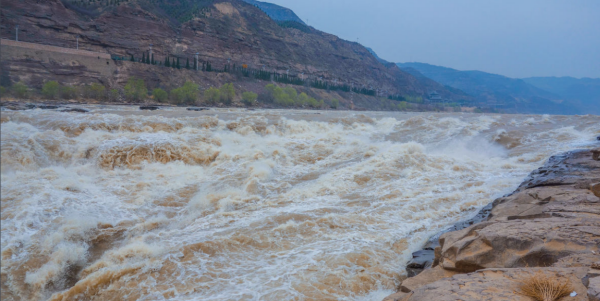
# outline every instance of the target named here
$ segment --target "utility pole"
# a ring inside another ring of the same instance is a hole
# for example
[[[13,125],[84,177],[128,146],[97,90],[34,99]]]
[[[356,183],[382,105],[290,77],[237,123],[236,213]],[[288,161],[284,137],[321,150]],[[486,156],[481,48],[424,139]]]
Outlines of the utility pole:
[[[16,25],[16,41],[18,41],[18,37],[19,25]]]

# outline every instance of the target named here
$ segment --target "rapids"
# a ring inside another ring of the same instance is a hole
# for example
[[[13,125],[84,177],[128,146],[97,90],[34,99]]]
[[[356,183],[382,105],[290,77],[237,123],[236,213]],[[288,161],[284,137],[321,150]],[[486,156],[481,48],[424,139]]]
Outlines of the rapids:
[[[497,197],[512,191],[530,171],[542,165],[550,155],[576,148],[591,148],[600,132],[600,116],[503,115],[259,110],[255,111],[219,109],[192,113],[180,107],[141,113],[136,107],[84,106],[92,112],[84,114],[41,110],[1,111],[1,267],[2,300],[380,300],[394,290],[404,273],[405,262],[429,237],[453,223],[469,217]]]

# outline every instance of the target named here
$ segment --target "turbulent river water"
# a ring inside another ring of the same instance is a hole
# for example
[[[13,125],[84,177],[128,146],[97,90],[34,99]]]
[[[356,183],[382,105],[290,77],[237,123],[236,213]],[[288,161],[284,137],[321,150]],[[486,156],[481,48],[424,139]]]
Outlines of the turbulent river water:
[[[410,256],[432,235],[458,221],[469,217],[495,198],[513,190],[530,171],[542,165],[550,155],[566,150],[591,147],[600,131],[600,116],[495,115],[418,113],[212,110],[192,113],[180,107],[144,113],[134,107],[88,106],[90,113],[67,113],[47,110],[1,111],[1,260],[2,300],[380,300],[398,285]]]

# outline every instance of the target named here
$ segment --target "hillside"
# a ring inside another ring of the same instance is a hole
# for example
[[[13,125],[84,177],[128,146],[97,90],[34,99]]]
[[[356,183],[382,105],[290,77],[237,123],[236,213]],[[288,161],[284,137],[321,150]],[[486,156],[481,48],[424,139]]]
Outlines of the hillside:
[[[272,19],[276,21],[290,21],[299,23],[305,26],[305,24],[292,10],[275,4],[253,0],[242,0],[248,3],[256,6],[262,10]]]
[[[581,79],[570,77],[532,77],[523,79],[525,82],[536,87],[550,92],[560,96],[562,98],[567,100],[580,109],[582,113],[589,114],[600,114],[600,79],[596,78],[581,78]]]
[[[201,63],[211,65],[213,70],[223,70],[244,66],[249,70],[265,71],[300,79],[307,83],[319,82],[323,85],[352,87],[376,96],[402,95],[425,96],[431,88],[392,64],[383,65],[360,44],[343,40],[337,37],[306,26],[300,30],[279,24],[257,7],[240,0],[179,0],[176,5],[165,0],[93,1],[50,0],[41,2],[34,0],[3,0],[1,38],[13,38],[15,25],[19,24],[21,41],[74,48],[78,34],[80,49],[102,52],[127,59],[133,56],[138,60],[146,54],[152,44],[154,60],[161,62],[167,58],[193,62],[197,52]],[[45,80],[64,78],[64,72],[57,72],[52,65],[32,57],[30,61],[3,59],[3,79],[10,82],[27,81],[38,89]],[[117,61],[116,75],[110,80],[103,78],[95,79],[110,87],[120,88],[131,75],[146,79],[151,88],[162,87],[169,89],[182,84],[182,76],[167,75],[173,71],[148,71],[153,69]],[[465,96],[441,88],[438,92],[449,99],[461,99]],[[232,79],[226,75],[220,75],[215,79],[216,83]],[[248,79],[233,77],[235,81],[242,82]],[[87,79],[70,77],[71,80],[87,81]],[[206,76],[196,76],[199,81]]]
[[[449,68],[431,65],[423,63],[398,63],[397,65],[404,71],[415,75],[414,70],[427,77],[444,85],[461,90],[475,97],[479,103],[484,104],[504,110],[508,112],[531,113],[572,114],[579,113],[580,109],[570,103],[564,102],[560,96],[534,86],[521,79],[514,79],[499,75],[478,71],[461,71]]]

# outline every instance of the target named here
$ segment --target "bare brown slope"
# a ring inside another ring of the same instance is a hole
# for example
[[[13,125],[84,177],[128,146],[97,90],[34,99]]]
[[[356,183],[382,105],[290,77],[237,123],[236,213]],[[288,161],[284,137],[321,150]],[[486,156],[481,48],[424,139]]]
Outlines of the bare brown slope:
[[[377,89],[380,96],[395,94],[410,95],[423,95],[433,88],[448,98],[457,97],[453,93],[436,87],[428,87],[394,65],[385,66],[379,62],[360,44],[342,40],[335,36],[310,28],[305,32],[297,29],[283,28],[257,8],[239,0],[218,0],[208,6],[206,13],[182,24],[153,8],[145,1],[135,0],[88,13],[68,8],[60,0],[9,0],[2,3],[2,21],[1,34],[3,38],[13,38],[15,24],[20,25],[20,40],[66,47],[75,47],[75,36],[80,35],[80,48],[126,56],[134,55],[138,57],[153,44],[156,60],[163,61],[165,55],[173,55],[192,60],[197,51],[201,60],[210,61],[213,67],[222,68],[230,58],[232,64],[248,64],[250,68],[262,69],[295,75],[303,73],[304,78],[319,79],[361,87]]]

